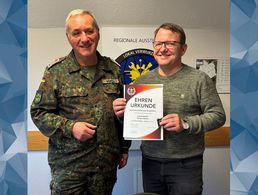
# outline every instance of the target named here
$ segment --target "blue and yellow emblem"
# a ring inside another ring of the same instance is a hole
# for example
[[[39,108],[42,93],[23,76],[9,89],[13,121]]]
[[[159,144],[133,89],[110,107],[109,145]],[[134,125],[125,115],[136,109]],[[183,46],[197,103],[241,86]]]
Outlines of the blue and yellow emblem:
[[[116,60],[116,62],[120,64],[121,68],[121,72],[124,84],[129,84],[133,82],[140,76],[148,72],[149,71],[154,69],[158,67],[158,63],[156,61],[153,56],[153,51],[148,49],[143,49],[139,48],[141,49],[136,49],[130,50],[120,55]]]

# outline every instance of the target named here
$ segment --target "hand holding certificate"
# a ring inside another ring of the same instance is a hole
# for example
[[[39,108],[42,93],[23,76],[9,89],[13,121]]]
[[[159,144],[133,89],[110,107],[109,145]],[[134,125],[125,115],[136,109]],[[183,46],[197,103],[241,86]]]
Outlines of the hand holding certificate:
[[[129,85],[124,85],[124,96],[127,101],[124,116],[124,135],[125,139],[132,140],[163,140],[163,128],[159,124],[160,119],[163,117],[163,84],[133,84]]]

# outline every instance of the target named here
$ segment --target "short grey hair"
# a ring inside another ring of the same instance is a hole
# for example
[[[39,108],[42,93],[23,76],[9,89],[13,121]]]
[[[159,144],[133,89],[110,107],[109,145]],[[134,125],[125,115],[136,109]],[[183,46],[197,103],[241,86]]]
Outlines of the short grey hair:
[[[93,19],[93,25],[99,32],[99,27],[95,18],[91,12],[87,10],[79,9],[74,9],[76,10],[72,10],[68,15],[65,21],[66,33],[68,33],[69,27],[69,22],[70,18],[76,15],[88,15],[92,17]]]

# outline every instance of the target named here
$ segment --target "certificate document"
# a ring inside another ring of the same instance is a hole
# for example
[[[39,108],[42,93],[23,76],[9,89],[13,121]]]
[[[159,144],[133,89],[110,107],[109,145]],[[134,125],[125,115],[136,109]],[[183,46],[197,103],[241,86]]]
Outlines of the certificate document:
[[[131,84],[129,85],[124,85],[124,96],[127,101],[124,116],[124,133],[123,135],[125,139],[130,140],[163,140],[163,128],[159,124],[160,120],[163,116],[163,84]]]

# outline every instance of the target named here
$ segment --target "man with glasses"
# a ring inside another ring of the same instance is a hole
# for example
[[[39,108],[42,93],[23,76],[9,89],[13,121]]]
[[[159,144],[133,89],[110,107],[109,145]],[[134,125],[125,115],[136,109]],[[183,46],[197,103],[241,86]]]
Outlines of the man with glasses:
[[[164,88],[164,116],[161,120],[160,124],[164,127],[164,141],[142,141],[141,147],[142,153],[143,186],[145,192],[150,192],[165,195],[177,195],[181,194],[188,195],[198,195],[202,194],[203,184],[202,174],[204,143],[204,132],[221,127],[225,122],[225,113],[220,99],[213,81],[206,74],[187,65],[182,63],[182,57],[185,53],[187,49],[186,38],[184,31],[181,27],[175,24],[165,23],[156,29],[153,43],[154,51],[154,56],[159,65],[157,69],[150,71],[138,78],[135,82],[137,84],[163,84]],[[119,117],[123,116],[126,104],[125,98],[118,98],[113,103],[113,107],[115,114]]]
[[[121,168],[126,165],[128,156],[128,150],[129,144],[124,141],[122,135],[122,127],[114,113],[112,107],[112,103],[114,99],[120,97],[122,93],[122,86],[120,70],[119,66],[109,58],[100,55],[97,49],[98,42],[100,37],[98,25],[92,14],[88,11],[79,9],[71,11],[66,20],[66,33],[68,41],[72,47],[72,51],[66,56],[59,59],[46,68],[42,81],[31,106],[31,115],[34,122],[42,133],[49,138],[48,159],[51,170],[52,179],[50,186],[52,195],[81,195],[85,194],[94,195],[111,195],[113,187],[116,181],[116,177],[117,167]]]

